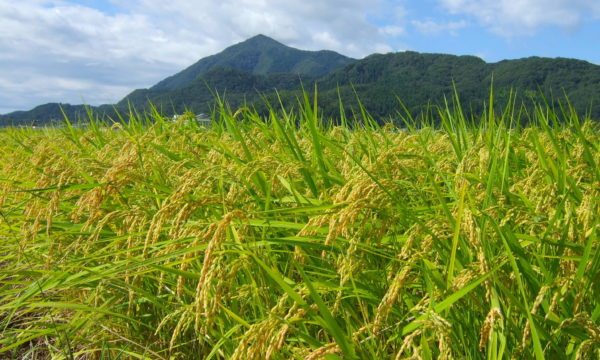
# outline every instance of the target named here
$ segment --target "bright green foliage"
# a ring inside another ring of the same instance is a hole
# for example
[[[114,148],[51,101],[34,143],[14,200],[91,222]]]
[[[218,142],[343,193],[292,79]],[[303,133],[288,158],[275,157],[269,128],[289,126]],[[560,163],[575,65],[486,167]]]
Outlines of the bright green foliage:
[[[218,102],[210,129],[183,117],[177,123],[167,122],[155,111],[150,119],[133,113],[114,126],[93,120],[88,128],[2,129],[0,137],[0,358],[176,359],[364,359],[411,358],[502,359],[506,358],[589,359],[600,357],[600,181],[598,124],[577,116],[569,106],[561,110],[562,123],[552,109],[542,104],[529,114],[530,125],[521,128],[522,115],[510,104],[499,113],[490,104],[475,127],[457,106],[424,114],[418,126],[407,113],[403,129],[390,124],[381,127],[363,111],[363,122],[354,123],[342,116],[343,126],[326,125],[316,101],[306,94],[295,110],[270,108],[266,118],[245,107],[234,112]],[[433,116],[442,120],[433,127]]]

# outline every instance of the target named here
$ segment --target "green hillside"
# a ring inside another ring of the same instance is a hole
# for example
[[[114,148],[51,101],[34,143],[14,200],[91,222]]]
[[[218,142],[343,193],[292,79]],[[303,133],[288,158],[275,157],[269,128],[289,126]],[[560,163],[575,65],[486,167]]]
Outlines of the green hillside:
[[[28,111],[17,111],[4,115],[0,115],[0,127],[13,125],[30,126],[34,126],[59,123],[64,120],[63,112],[70,118],[76,119],[85,116],[86,110],[84,105],[73,105],[61,103],[49,103],[40,105]],[[94,110],[99,110],[95,107],[89,107]]]
[[[322,105],[330,112],[337,111],[338,90],[345,104],[356,107],[356,99],[357,95],[368,110],[376,117],[385,117],[395,113],[401,107],[398,98],[412,110],[417,111],[430,102],[441,103],[445,96],[452,96],[454,83],[459,93],[466,103],[483,102],[487,95],[490,83],[486,78],[490,73],[490,65],[479,58],[472,56],[459,56],[439,54],[424,54],[413,52],[399,52],[401,53],[378,54],[372,55],[324,78],[318,83],[323,97]]]
[[[318,78],[288,74],[255,75],[241,70],[218,68],[202,75],[185,87],[170,91],[153,89],[127,97],[119,105],[123,107],[130,103],[137,108],[143,108],[149,101],[160,107],[168,114],[188,109],[198,112],[206,112],[214,100],[214,93],[222,95],[233,108],[245,103],[266,111],[264,98],[276,105],[280,97],[286,106],[296,104],[301,92],[301,85],[311,89],[315,83],[319,90],[319,105],[326,116],[331,117],[339,116],[339,98],[343,100],[348,115],[359,112],[358,98],[367,110],[377,119],[388,118],[403,110],[400,101],[412,112],[419,112],[428,104],[442,104],[446,99],[450,102],[456,89],[467,112],[473,114],[481,112],[489,93],[489,88],[493,85],[498,105],[503,105],[508,101],[511,91],[516,94],[518,104],[530,105],[532,98],[542,102],[544,96],[550,102],[564,99],[565,93],[576,109],[582,113],[590,112],[595,119],[600,118],[600,67],[584,61],[570,59],[530,58],[489,63],[473,56],[459,56],[440,54],[424,54],[413,52],[401,52],[385,54],[375,54],[350,64],[328,75]],[[279,90],[279,96],[275,95],[274,89]]]
[[[319,90],[319,105],[325,116],[333,118],[339,117],[339,98],[343,100],[347,116],[360,112],[358,98],[369,113],[378,120],[396,116],[403,108],[399,100],[412,112],[417,113],[430,104],[442,104],[453,97],[456,89],[467,115],[480,113],[484,106],[492,84],[498,106],[503,106],[512,94],[516,94],[516,103],[530,106],[533,100],[556,104],[558,99],[564,102],[565,94],[576,110],[583,114],[589,114],[595,119],[600,119],[600,66],[576,59],[534,57],[488,63],[477,57],[419,53],[410,51],[384,54],[374,54],[360,60],[354,60],[330,51],[311,52],[293,49],[261,34],[241,43],[231,46],[220,53],[203,59],[179,73],[165,79],[148,89],[136,89],[117,104],[93,108],[99,116],[115,117],[114,108],[122,112],[128,112],[131,105],[140,112],[149,109],[148,103],[154,104],[167,116],[189,110],[196,112],[209,112],[217,94],[231,106],[250,105],[262,112],[266,111],[265,99],[276,105],[280,100],[286,105],[295,105],[303,87],[311,90],[316,83]],[[48,104],[26,112],[17,112],[0,116],[0,125],[21,124],[26,125],[47,123],[61,116],[59,104]],[[81,106],[63,105],[65,112],[71,119],[83,113]]]
[[[245,41],[227,48],[221,53],[204,58],[182,71],[157,83],[151,90],[171,90],[185,87],[195,80],[199,76],[214,68],[224,67],[242,70],[251,74],[260,75],[282,73],[299,74],[318,77],[325,75],[355,60],[331,51],[308,51],[300,50],[286,46],[264,35],[258,35]]]

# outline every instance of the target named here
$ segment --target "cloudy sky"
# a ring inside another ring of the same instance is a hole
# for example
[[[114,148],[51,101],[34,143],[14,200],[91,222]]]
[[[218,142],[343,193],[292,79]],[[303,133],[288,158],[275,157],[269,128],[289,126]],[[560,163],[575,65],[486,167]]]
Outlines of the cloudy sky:
[[[39,104],[50,102],[84,103],[94,105],[116,102],[136,88],[145,88],[205,57],[252,36],[261,33],[294,47],[311,50],[330,49],[358,59],[374,52],[413,51],[477,55],[489,62],[530,56],[575,57],[600,65],[600,0],[304,0],[300,1],[270,0],[0,0],[0,114],[16,110],[27,110]]]

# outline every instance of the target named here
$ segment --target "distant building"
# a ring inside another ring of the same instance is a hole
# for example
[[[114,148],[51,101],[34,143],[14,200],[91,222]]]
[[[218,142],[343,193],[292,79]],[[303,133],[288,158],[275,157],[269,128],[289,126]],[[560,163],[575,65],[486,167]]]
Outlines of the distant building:
[[[199,125],[205,127],[210,127],[211,125],[212,120],[204,114],[200,112],[200,114],[193,116],[189,116],[186,114],[177,114],[173,115],[171,120],[172,122],[176,122],[182,119],[186,124],[190,121],[194,121]]]
[[[211,118],[207,117],[205,114],[201,113],[196,116],[196,120],[199,126],[210,127],[212,122]]]

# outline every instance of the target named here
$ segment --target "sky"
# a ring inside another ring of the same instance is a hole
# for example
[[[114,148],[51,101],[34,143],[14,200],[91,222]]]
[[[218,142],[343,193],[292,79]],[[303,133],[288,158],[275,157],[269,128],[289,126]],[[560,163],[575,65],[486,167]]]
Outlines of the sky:
[[[97,105],[117,102],[136,88],[147,88],[201,59],[258,34],[264,34],[290,46],[308,50],[330,49],[355,58],[361,58],[373,53],[411,51],[478,56],[488,62],[533,56],[578,58],[600,65],[600,0],[304,0],[300,1],[278,0],[36,0],[0,0],[0,114],[18,110],[28,110],[38,105],[50,102]]]

